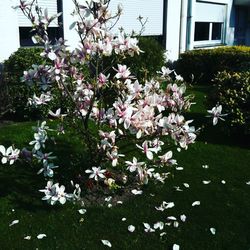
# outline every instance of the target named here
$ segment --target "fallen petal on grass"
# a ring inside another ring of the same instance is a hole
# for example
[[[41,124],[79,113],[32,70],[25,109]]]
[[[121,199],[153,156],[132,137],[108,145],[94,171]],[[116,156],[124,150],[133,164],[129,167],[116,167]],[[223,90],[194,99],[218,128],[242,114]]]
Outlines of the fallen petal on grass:
[[[134,189],[131,191],[132,194],[137,195],[141,195],[143,193],[142,190],[138,190]]]
[[[107,246],[111,248],[112,246],[113,245],[109,242],[111,241],[105,240],[101,240],[102,244]]]
[[[128,231],[132,233],[133,232],[135,231],[135,226],[131,225],[128,226]]]
[[[206,185],[211,183],[211,181],[209,180],[204,180],[202,181],[204,185],[205,184]]]
[[[79,209],[78,212],[83,215],[84,214],[85,214],[87,210],[85,209]]]
[[[37,234],[37,239],[42,239],[48,236],[45,234],[39,234],[38,236]]]
[[[181,221],[184,222],[185,222],[187,217],[186,218],[186,214],[185,216],[184,214],[180,216]]]
[[[12,221],[9,225],[10,227],[14,225],[19,223],[19,220],[16,220]]]
[[[214,235],[216,234],[216,229],[214,228],[210,228],[210,232]]]
[[[180,246],[176,244],[173,245],[173,250],[179,250],[180,248]]]
[[[200,205],[200,201],[196,201],[192,203],[192,206],[199,206]]]

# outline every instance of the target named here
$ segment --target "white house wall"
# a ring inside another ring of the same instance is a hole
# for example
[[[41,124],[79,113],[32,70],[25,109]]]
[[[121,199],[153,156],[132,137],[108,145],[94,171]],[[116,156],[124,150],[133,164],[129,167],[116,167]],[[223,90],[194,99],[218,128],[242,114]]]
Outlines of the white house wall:
[[[168,0],[167,11],[167,28],[166,41],[167,59],[170,60],[174,60],[178,59],[179,54],[179,50],[180,44],[179,45],[180,39],[180,28],[181,4],[181,0]]]
[[[114,14],[117,9],[118,4],[122,4],[121,5],[123,9],[123,13],[118,23],[115,28],[116,31],[119,27],[123,27],[126,32],[131,33],[132,30],[138,32],[141,30],[141,26],[138,20],[137,20],[139,16],[143,17],[142,21],[148,20],[145,26],[145,30],[142,34],[146,36],[148,35],[153,36],[162,35],[163,29],[163,0],[113,0],[110,4],[111,9]]]
[[[15,5],[15,2],[12,0],[1,0],[0,3],[0,56],[0,62],[1,62],[9,57],[11,53],[12,53],[17,50],[20,45],[19,44],[19,37],[18,20],[16,12],[10,7]]]
[[[158,36],[163,34],[164,27],[166,27],[166,48],[169,60],[176,60],[181,52],[190,49],[194,49],[194,35],[195,21],[199,18],[201,19],[205,16],[215,20],[220,20],[219,13],[226,12],[225,17],[225,33],[223,38],[226,45],[234,45],[234,40],[235,28],[233,0],[112,0],[110,6],[113,12],[116,12],[116,7],[120,2],[124,9],[124,14],[115,28],[117,30],[122,26],[128,34],[133,30],[138,32],[141,27],[137,19],[139,15],[148,20],[144,34]],[[16,4],[16,0],[0,0],[0,30],[1,34],[0,39],[0,62],[8,58],[10,54],[16,50],[20,46],[19,31],[19,27],[28,25],[11,7]],[[74,20],[71,15],[74,6],[71,0],[62,0],[63,4],[63,22],[64,36],[71,48],[78,46],[79,39],[77,33],[73,30],[69,30],[69,26]],[[56,0],[39,0],[43,6],[48,7],[49,13],[54,14],[56,7]],[[163,8],[164,2],[167,6],[167,19],[165,25],[163,23]],[[187,3],[191,11],[191,15],[187,10]],[[81,3],[85,0],[79,0]],[[183,4],[186,6],[184,9]]]

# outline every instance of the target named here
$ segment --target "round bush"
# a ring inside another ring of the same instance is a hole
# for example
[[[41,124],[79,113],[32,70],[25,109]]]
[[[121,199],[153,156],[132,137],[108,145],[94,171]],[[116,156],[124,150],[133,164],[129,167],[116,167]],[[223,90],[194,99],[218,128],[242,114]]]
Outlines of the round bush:
[[[204,84],[211,84],[211,81],[219,71],[227,70],[228,71],[236,71],[241,72],[249,70],[250,64],[250,48],[245,46],[233,46],[229,47],[223,47],[212,49],[202,49],[189,51],[184,53],[180,55],[180,59],[176,63],[176,70],[178,74],[182,75],[187,82],[192,82]]]

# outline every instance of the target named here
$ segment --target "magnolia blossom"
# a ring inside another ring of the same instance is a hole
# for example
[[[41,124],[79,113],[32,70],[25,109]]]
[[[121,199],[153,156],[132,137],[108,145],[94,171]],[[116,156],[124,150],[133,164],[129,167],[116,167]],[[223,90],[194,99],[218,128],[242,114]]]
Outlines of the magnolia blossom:
[[[223,121],[224,121],[226,120],[221,117],[228,115],[226,114],[221,114],[222,110],[222,105],[216,105],[216,106],[211,109],[212,110],[208,110],[206,111],[210,114],[212,114],[207,117],[212,117],[213,119],[213,125],[216,125],[217,124],[219,119]]]
[[[48,63],[41,65],[33,65],[31,69],[24,72],[23,80],[36,90],[29,102],[33,106],[46,105],[52,100],[70,105],[64,115],[60,106],[57,110],[49,110],[48,115],[61,120],[56,133],[64,133],[64,122],[70,121],[82,137],[88,148],[93,151],[92,145],[97,145],[96,150],[93,154],[102,159],[93,159],[93,162],[100,162],[100,166],[85,170],[89,178],[98,181],[102,178],[109,187],[115,185],[115,180],[104,175],[106,171],[103,166],[115,167],[120,163],[124,164],[129,172],[135,172],[139,185],[147,184],[150,178],[163,183],[169,174],[164,172],[163,165],[173,165],[177,163],[172,157],[172,150],[157,156],[169,139],[173,139],[175,146],[187,149],[190,144],[195,142],[196,136],[196,130],[183,115],[191,107],[190,97],[185,96],[186,86],[179,82],[183,79],[173,71],[163,66],[160,73],[161,77],[140,82],[137,78],[131,75],[132,70],[126,65],[119,64],[115,67],[112,63],[106,68],[103,58],[116,54],[120,57],[133,56],[142,52],[138,46],[138,39],[127,35],[124,31],[114,34],[111,29],[121,15],[121,10],[120,6],[114,16],[108,9],[110,0],[89,0],[77,5],[72,15],[74,20],[70,27],[76,30],[79,36],[79,46],[71,51],[69,51],[64,39],[60,38],[54,44],[49,40],[48,27],[61,13],[50,17],[46,9],[37,13],[33,10],[40,10],[35,0],[30,4],[25,4],[23,0],[18,7],[31,22],[34,32],[33,41],[45,46],[41,55]],[[46,178],[54,176],[54,170],[57,166],[52,162],[55,158],[52,154],[44,152],[46,143],[49,138],[49,129],[44,122],[35,128],[34,139],[29,143],[32,147],[29,158],[42,164],[41,168],[38,173],[43,173]],[[74,189],[73,194],[65,194],[65,187],[49,181],[45,189],[39,190],[46,195],[42,198],[53,205],[58,201],[63,205],[67,199],[80,200],[81,189],[79,184],[71,184]],[[132,161],[124,160],[120,157],[127,157],[119,151],[123,146],[118,143],[122,140],[127,140],[128,136],[133,137],[129,141],[134,143],[136,148],[151,161],[139,162],[134,155]],[[1,146],[0,151],[3,163],[10,161],[11,165],[19,155],[19,151]],[[215,121],[222,117],[220,108],[216,111],[212,111]],[[153,229],[145,222],[147,231],[161,229],[162,225],[158,223]],[[95,123],[99,133],[97,137],[90,127]],[[123,171],[121,174],[123,183],[127,183],[128,177]],[[128,229],[131,233],[135,229],[131,224]],[[85,72],[84,68],[88,68],[89,72]],[[164,204],[163,209],[169,205]],[[163,83],[167,81],[167,87]]]
[[[59,186],[59,183],[53,184],[53,182],[48,180],[46,188],[38,191],[45,193],[44,194],[46,195],[41,199],[44,200],[48,200],[46,201],[52,205],[56,204],[56,202],[63,204],[65,203],[67,199],[71,198],[71,196],[65,193],[65,188],[63,185]]]
[[[150,143],[148,141],[144,141],[142,145],[143,146],[140,146],[136,144],[137,147],[142,150],[143,153],[145,153],[148,159],[151,160],[153,159],[153,152],[156,152],[155,148],[149,148],[148,144]]]
[[[49,110],[48,114],[52,116],[53,117],[62,119],[64,117],[68,115],[66,114],[61,114],[61,108],[57,109],[55,113],[53,111]]]
[[[6,149],[5,148],[3,145],[0,145],[0,152],[2,155],[2,161],[1,159],[2,164],[6,164],[8,161],[11,166],[18,158],[20,153],[20,150],[19,149],[15,149],[11,146]]]
[[[36,94],[33,95],[33,98],[29,98],[28,101],[29,104],[32,105],[36,106],[41,105],[42,105],[46,104],[52,100],[52,97],[50,92],[46,93],[46,94],[44,93],[39,96],[40,97],[36,96]]]
[[[129,69],[128,69],[126,65],[124,65],[118,64],[118,69],[115,69],[116,72],[117,70],[117,74],[114,76],[118,79],[123,78],[123,79],[127,79],[130,75],[131,73]]]
[[[102,167],[92,167],[92,170],[88,169],[85,172],[88,174],[90,174],[89,178],[91,178],[89,179],[93,178],[96,180],[94,181],[98,181],[99,178],[104,179],[105,177],[104,173],[107,171],[103,169],[100,168]]]
[[[159,156],[160,159],[162,163],[173,165],[176,165],[177,164],[176,160],[172,159],[171,159],[173,155],[173,152],[172,151],[168,151],[168,152],[161,156]]]
[[[144,162],[138,162],[136,157],[133,157],[133,162],[127,161],[125,161],[125,163],[128,167],[126,168],[131,172],[133,172],[137,170],[137,169],[145,164]]]

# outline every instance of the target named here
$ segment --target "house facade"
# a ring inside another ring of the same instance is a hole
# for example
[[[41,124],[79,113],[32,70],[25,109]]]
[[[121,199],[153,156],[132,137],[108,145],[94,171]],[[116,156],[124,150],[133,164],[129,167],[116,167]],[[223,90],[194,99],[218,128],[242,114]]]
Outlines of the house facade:
[[[156,36],[166,49],[168,60],[174,60],[178,59],[179,54],[185,51],[201,48],[208,48],[226,45],[250,45],[250,0],[112,0],[110,6],[111,10],[115,13],[117,4],[123,5],[123,14],[115,28],[118,32],[119,27],[123,27],[126,32],[139,31],[141,27],[137,18],[141,15],[147,21],[143,35],[148,36]],[[17,12],[11,7],[16,5],[17,0],[5,0],[0,2],[0,63],[6,59],[21,46],[34,46],[30,38],[30,32],[31,26],[19,10]],[[68,28],[73,21],[73,18],[71,14],[73,10],[73,4],[71,0],[38,0],[39,5],[44,8],[47,8],[50,15],[63,11],[63,14],[59,20],[51,25],[49,31],[52,36],[56,37],[63,36],[70,48],[78,47],[78,37],[75,31]],[[78,0],[80,2],[85,0]]]

